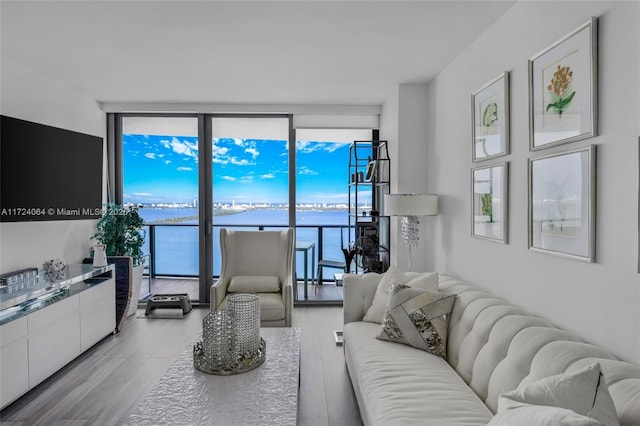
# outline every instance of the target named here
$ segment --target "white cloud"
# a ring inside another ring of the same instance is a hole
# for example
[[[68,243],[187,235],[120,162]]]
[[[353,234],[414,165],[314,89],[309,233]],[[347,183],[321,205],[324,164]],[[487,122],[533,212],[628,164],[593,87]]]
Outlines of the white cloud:
[[[325,151],[331,153],[344,146],[349,144],[337,142],[327,142],[305,141],[297,141],[296,146],[297,152],[301,153],[306,154],[312,153],[318,151]]]
[[[260,176],[258,176],[262,179],[273,179],[275,178],[275,174],[271,173],[266,173]]]
[[[318,175],[319,173],[308,168],[304,166],[298,169],[298,174],[301,175]]]
[[[225,176],[227,175],[220,177],[224,180],[230,181],[234,181],[238,180],[236,178],[231,176]]]
[[[246,147],[245,152],[251,154],[253,157],[254,160],[260,153],[257,149],[253,148],[247,148]]]
[[[254,164],[250,162],[246,159],[239,159],[236,157],[232,157],[230,160],[231,164],[241,166],[245,166],[252,165]]]
[[[176,170],[181,171],[192,171],[193,169],[194,168],[181,166],[176,168],[178,169]]]
[[[332,142],[330,143],[326,143],[323,145],[323,149],[328,152],[331,153],[342,147],[349,144],[341,143],[336,143]]]
[[[299,153],[311,153],[320,149],[319,144],[314,143],[305,141],[297,141],[296,144],[296,151]]]
[[[212,152],[214,156],[218,155],[222,156],[227,154],[229,150],[227,147],[219,147],[218,145],[214,144],[212,144]]]
[[[155,158],[155,153],[146,153],[144,156],[147,158],[151,159],[155,159],[156,157]]]
[[[235,145],[242,147],[244,146],[244,143],[242,139],[238,138],[233,138]]]
[[[175,153],[188,156],[188,157],[197,158],[197,144],[186,141],[181,141],[174,136],[170,143],[171,148]]]
[[[220,147],[214,143],[212,145],[212,161],[213,163],[222,164],[227,164],[228,160],[227,156],[229,149],[226,147]]]
[[[167,165],[171,163],[171,160],[166,160],[163,162]]]
[[[152,196],[152,194],[151,193],[137,192],[135,193],[134,193],[131,195],[138,196]]]

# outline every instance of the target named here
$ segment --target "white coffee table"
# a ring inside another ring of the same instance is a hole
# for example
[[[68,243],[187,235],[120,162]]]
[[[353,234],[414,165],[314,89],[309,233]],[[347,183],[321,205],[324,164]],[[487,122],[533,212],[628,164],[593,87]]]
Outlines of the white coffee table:
[[[300,328],[262,328],[260,332],[266,343],[266,355],[264,363],[255,369],[245,373],[227,376],[209,375],[196,370],[193,366],[193,343],[181,353],[174,363],[130,416],[128,424],[135,425],[263,425],[296,425],[300,367]]]

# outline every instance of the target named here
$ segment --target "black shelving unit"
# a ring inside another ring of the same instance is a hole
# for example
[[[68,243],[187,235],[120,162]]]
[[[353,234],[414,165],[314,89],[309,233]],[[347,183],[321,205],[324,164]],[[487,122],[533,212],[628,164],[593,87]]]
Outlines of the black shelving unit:
[[[390,162],[387,141],[354,141],[350,148],[350,153],[348,173],[349,217],[349,228],[354,230],[353,240],[357,248],[355,273],[364,272],[385,272],[389,265],[389,217],[383,216],[384,210],[384,195],[389,194],[390,184]]]

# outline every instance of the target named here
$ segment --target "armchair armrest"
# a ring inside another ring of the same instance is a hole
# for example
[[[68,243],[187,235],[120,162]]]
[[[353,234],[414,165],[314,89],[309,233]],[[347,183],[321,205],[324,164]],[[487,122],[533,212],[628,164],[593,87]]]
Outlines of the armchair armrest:
[[[288,275],[282,284],[282,293],[283,301],[285,309],[285,327],[291,327],[292,323],[293,305],[293,290],[294,280],[292,275]]]
[[[371,305],[378,285],[383,275],[375,273],[368,273],[361,275],[349,274],[345,274],[343,278],[344,292],[343,319],[344,324],[352,322],[362,321],[364,316]]]
[[[230,280],[228,277],[221,276],[210,288],[210,309],[212,312],[218,309],[218,307],[222,302],[227,292],[227,288],[229,284]]]

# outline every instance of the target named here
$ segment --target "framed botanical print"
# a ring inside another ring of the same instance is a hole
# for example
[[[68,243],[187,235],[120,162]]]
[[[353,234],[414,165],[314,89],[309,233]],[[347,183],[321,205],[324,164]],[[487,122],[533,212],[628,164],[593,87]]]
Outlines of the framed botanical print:
[[[596,146],[592,145],[586,148],[568,152],[529,159],[529,248],[533,250],[594,263],[595,259],[596,168]]]
[[[472,127],[473,161],[479,161],[501,156],[509,153],[509,71],[505,72],[472,94]]]
[[[533,151],[598,135],[597,134],[597,18],[593,17],[591,19],[529,60],[530,136],[530,149]]]
[[[508,162],[472,169],[472,236],[503,243],[507,243],[508,223],[507,219],[508,205]]]

